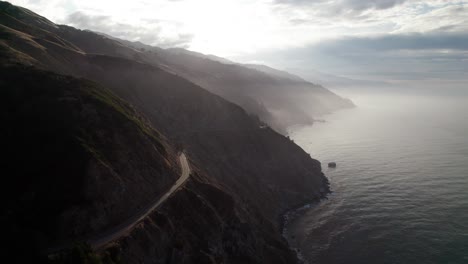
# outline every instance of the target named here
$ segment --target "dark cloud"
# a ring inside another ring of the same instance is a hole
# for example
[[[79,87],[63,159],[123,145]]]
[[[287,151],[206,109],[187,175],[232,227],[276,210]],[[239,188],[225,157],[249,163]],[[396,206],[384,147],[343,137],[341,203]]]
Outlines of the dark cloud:
[[[391,8],[395,6],[403,3],[408,0],[331,0],[333,1],[327,0],[319,0],[315,1],[305,0],[275,0],[275,3],[280,4],[292,5],[305,6],[314,6],[318,5],[327,6],[332,6],[344,10],[348,10],[361,11],[369,9],[376,9],[378,10]]]
[[[367,10],[379,10],[392,8],[403,3],[408,0],[319,0],[315,1],[305,0],[275,0],[274,3],[276,4],[295,7],[309,7],[315,10],[319,10],[322,14],[326,15],[335,14],[337,15],[342,14],[353,14],[358,15],[363,12]]]
[[[87,29],[107,34],[115,37],[133,41],[139,41],[146,44],[159,46],[164,48],[169,47],[180,47],[187,48],[193,38],[192,34],[180,32],[169,36],[164,35],[162,31],[166,27],[176,30],[182,25],[177,22],[153,19],[149,20],[144,20],[141,25],[137,26],[114,21],[111,16],[95,15],[89,15],[82,12],[76,12],[71,14],[65,19],[64,23],[83,29]]]
[[[379,80],[383,81],[404,80],[427,80],[436,78],[442,80],[464,80],[468,79],[466,75],[468,71],[468,34],[464,33],[433,32],[425,34],[399,34],[370,37],[350,37],[324,41],[316,44],[303,47],[260,54],[256,54],[256,59],[285,67],[292,67],[301,68],[305,73],[308,69],[322,71],[355,78]]]
[[[351,9],[354,10],[361,11],[369,9],[373,9],[380,10],[385,9],[392,8],[397,5],[404,3],[407,0],[368,0],[364,1],[360,0],[345,0],[340,2],[346,6],[346,7]]]
[[[379,51],[402,50],[468,50],[468,34],[463,32],[457,33],[431,32],[433,33],[392,34],[376,37],[354,37],[344,38],[323,43],[320,45],[322,49],[337,51]]]

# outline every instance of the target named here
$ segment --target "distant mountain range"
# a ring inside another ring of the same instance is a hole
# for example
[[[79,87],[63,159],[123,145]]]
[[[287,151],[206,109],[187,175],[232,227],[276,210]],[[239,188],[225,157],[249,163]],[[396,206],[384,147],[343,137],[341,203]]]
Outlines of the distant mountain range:
[[[350,101],[342,98],[324,88],[287,73],[259,65],[242,65],[219,58],[180,49],[163,49],[115,39],[101,34],[56,24],[24,8],[0,1],[0,116],[3,127],[0,131],[2,148],[6,156],[0,192],[4,206],[0,218],[4,226],[2,256],[19,263],[296,263],[297,257],[280,234],[282,213],[290,209],[321,198],[329,191],[328,181],[321,171],[321,164],[282,134],[288,125],[312,122],[314,115],[353,105]],[[92,248],[89,242],[102,234],[108,234],[137,216],[162,196],[166,201],[130,229],[104,245]],[[169,197],[163,197],[183,172],[178,157],[184,152],[192,172],[187,181]]]
[[[389,88],[394,87],[390,83],[382,81],[377,81],[358,79],[345,77],[310,69],[290,68],[289,71],[296,73],[303,77],[307,80],[312,80],[335,90],[351,90],[356,89],[360,90],[362,89],[373,90],[377,90],[381,88]]]
[[[140,51],[139,55],[141,60],[149,64],[156,65],[179,75],[224,98],[241,106],[251,114],[255,115],[278,131],[284,134],[288,126],[300,124],[312,124],[314,116],[325,114],[339,109],[353,107],[353,103],[349,99],[344,99],[321,86],[307,81],[290,73],[274,69],[264,65],[240,64],[212,55],[207,55],[179,48],[163,49],[129,41],[116,39],[118,42]]]

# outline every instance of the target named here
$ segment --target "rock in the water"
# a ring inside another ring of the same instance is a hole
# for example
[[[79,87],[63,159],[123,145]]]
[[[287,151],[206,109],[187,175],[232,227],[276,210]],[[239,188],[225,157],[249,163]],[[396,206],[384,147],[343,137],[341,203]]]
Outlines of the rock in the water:
[[[336,168],[336,162],[329,162],[328,165],[329,168]]]

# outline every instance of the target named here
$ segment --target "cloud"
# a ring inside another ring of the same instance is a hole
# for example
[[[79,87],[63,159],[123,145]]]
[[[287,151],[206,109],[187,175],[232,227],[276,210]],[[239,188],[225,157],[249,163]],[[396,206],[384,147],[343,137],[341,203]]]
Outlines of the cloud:
[[[322,14],[346,14],[344,13],[353,14],[359,14],[367,10],[380,10],[392,8],[403,3],[408,0],[344,0],[319,0],[315,1],[303,0],[275,0],[274,2],[275,4],[284,5],[295,7],[309,7],[318,8]]]
[[[363,76],[375,79],[430,79],[435,77],[445,79],[464,77],[468,71],[468,0],[267,0],[199,0],[195,1],[179,0],[137,0],[133,1],[87,0],[10,0],[45,16],[56,22],[109,34],[113,36],[163,47],[187,47],[196,51],[224,56],[235,61],[263,61],[280,68],[291,68],[314,69],[356,78]]]
[[[74,12],[66,17],[64,20],[65,23],[78,28],[91,30],[108,34],[115,37],[129,40],[142,42],[146,44],[162,47],[188,47],[194,35],[187,33],[181,33],[181,23],[166,20],[150,19],[142,19],[138,25],[119,22],[114,20],[111,16],[101,15],[90,15],[83,12]]]
[[[304,73],[308,70],[318,70],[352,78],[389,81],[421,81],[435,79],[445,81],[467,79],[466,74],[468,70],[468,35],[463,33],[443,32],[434,31],[427,33],[397,34],[375,36],[351,37],[343,37],[324,41],[302,47],[257,54],[257,59],[262,60],[273,66],[285,68],[300,68]]]
[[[468,10],[463,3],[450,4],[434,7],[428,12],[421,11],[430,8],[426,4],[415,9],[416,12],[422,12],[420,14],[399,18],[398,23],[398,29],[394,32],[426,32],[433,31],[468,32]]]
[[[468,51],[468,34],[462,33],[430,32],[432,33],[391,34],[373,37],[350,37],[321,43],[320,46],[323,49],[334,52],[365,51],[378,51],[405,50],[464,50]]]

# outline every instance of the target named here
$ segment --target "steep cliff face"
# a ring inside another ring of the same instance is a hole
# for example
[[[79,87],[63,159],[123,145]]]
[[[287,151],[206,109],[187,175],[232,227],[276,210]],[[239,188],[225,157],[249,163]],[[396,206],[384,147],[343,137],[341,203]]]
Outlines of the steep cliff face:
[[[46,110],[49,104],[55,107],[52,112],[64,114],[59,119],[39,110],[35,115],[3,116],[10,119],[37,123],[44,136],[65,135],[70,139],[59,144],[66,146],[59,151],[73,153],[82,158],[62,161],[57,153],[48,153],[49,141],[37,149],[36,155],[44,154],[46,161],[41,172],[49,176],[50,164],[59,159],[64,171],[37,185],[31,185],[30,190],[40,189],[47,193],[53,184],[61,191],[52,196],[58,199],[62,196],[85,201],[85,206],[77,207],[71,202],[65,203],[58,212],[43,211],[44,221],[50,224],[49,215],[73,226],[71,230],[64,228],[44,231],[48,240],[57,241],[84,236],[108,228],[126,218],[140,206],[160,195],[174,182],[178,174],[174,149],[185,150],[197,175],[129,235],[118,240],[108,248],[130,263],[159,261],[163,263],[220,263],[291,263],[294,257],[279,233],[278,216],[287,209],[320,197],[328,190],[327,181],[321,171],[320,164],[287,138],[264,126],[240,107],[161,67],[145,62],[141,58],[124,55],[120,49],[130,50],[116,41],[91,33],[56,25],[37,15],[2,2],[0,6],[0,34],[4,37],[0,41],[0,61],[7,69],[1,79],[15,97],[9,100],[12,108],[22,108],[37,100]],[[66,128],[50,131],[41,126],[38,121],[51,116],[50,125],[66,120]],[[83,49],[102,47],[118,49],[113,56],[106,54],[90,54]],[[94,82],[42,72],[35,73],[35,67],[88,79]],[[53,100],[39,101],[47,92],[41,88],[56,87]],[[27,204],[37,198],[31,198],[19,206],[25,215],[31,211]],[[51,205],[51,197],[38,200],[44,208]],[[69,176],[65,170],[76,167],[76,176]],[[25,92],[16,94],[15,82],[19,83]],[[39,91],[37,97],[24,102],[33,91]],[[75,185],[68,177],[88,185]],[[97,103],[109,107],[110,111],[103,111]],[[14,125],[8,133],[14,134],[18,127]],[[102,86],[108,88],[75,88]],[[90,106],[82,104],[89,101],[94,103]],[[13,65],[33,65],[28,68]],[[21,147],[27,150],[29,142]],[[78,193],[64,191],[77,189]],[[28,79],[20,76],[36,76]],[[74,142],[74,138],[86,140]],[[54,100],[61,102],[57,107]],[[9,113],[7,108],[1,113]]]
[[[107,252],[119,255],[123,263],[264,263],[296,263],[296,258],[293,252],[288,249],[277,235],[277,230],[267,223],[259,221],[258,213],[246,206],[242,206],[224,191],[218,187],[205,183],[196,175],[193,179],[161,208],[149,217],[128,236],[108,248]]]
[[[167,189],[178,178],[179,168],[175,153],[162,136],[155,130],[126,103],[105,89],[94,83],[54,74],[22,66],[1,66],[0,75],[2,124],[9,124],[1,130],[2,148],[7,155],[3,168],[4,174],[1,194],[6,206],[1,218],[9,224],[8,233],[13,237],[26,240],[41,250],[51,245],[82,238],[103,231],[110,226],[116,225],[128,218],[137,211],[138,207],[149,203]]]
[[[94,237],[130,218],[139,208],[150,203],[164,193],[175,180],[179,171],[173,150],[162,136],[156,131],[127,104],[95,83],[42,71],[29,67],[11,66],[1,67],[2,110],[2,122],[10,124],[2,133],[4,150],[9,154],[4,172],[15,176],[6,178],[2,190],[2,198],[6,202],[7,213],[2,215],[2,223],[10,227],[4,236],[14,250],[8,252],[19,261],[37,261],[41,253],[63,243]],[[102,250],[100,254],[118,259],[125,263],[223,263],[290,263],[295,261],[295,257],[277,234],[275,228],[247,205],[243,205],[221,187],[217,187],[201,170],[195,169],[196,173],[185,187],[126,236]]]

